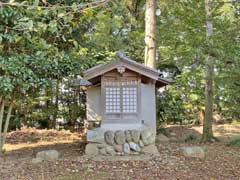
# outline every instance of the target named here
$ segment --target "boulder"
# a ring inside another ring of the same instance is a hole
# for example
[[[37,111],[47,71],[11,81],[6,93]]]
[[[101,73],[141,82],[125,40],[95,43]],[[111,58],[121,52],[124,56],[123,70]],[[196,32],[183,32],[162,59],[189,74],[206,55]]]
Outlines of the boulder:
[[[140,131],[136,130],[131,130],[130,133],[131,131],[131,135],[133,142],[138,143],[140,139],[140,133],[141,135]]]
[[[141,149],[138,144],[134,143],[135,142],[130,142],[129,145],[131,150],[135,151],[136,152],[140,152],[141,150]]]
[[[116,155],[116,153],[113,146],[108,146],[104,149],[106,149],[106,153],[112,156]]]
[[[141,132],[141,137],[142,141],[144,144],[145,145],[153,144],[155,141],[155,134],[154,134],[148,129],[145,130]]]
[[[113,145],[114,143],[114,132],[112,131],[106,131],[104,135],[105,142],[110,145]]]
[[[105,142],[104,139],[104,130],[100,128],[97,128],[93,130],[88,130],[87,133],[87,142],[99,143],[103,143]]]
[[[59,152],[56,150],[47,150],[39,152],[38,152],[36,156],[36,159],[40,160],[38,161],[43,160],[48,161],[57,160],[59,157]]]
[[[85,154],[89,156],[95,156],[99,154],[99,150],[98,149],[97,144],[92,143],[88,143],[85,148]]]
[[[125,143],[126,142],[125,135],[124,131],[120,130],[119,130],[115,132],[115,141],[116,143],[121,145]]]
[[[159,155],[159,153],[157,147],[153,144],[146,146],[143,147],[141,152],[145,154],[155,155]]]
[[[129,154],[130,154],[130,147],[128,143],[124,143],[123,148],[124,153]]]
[[[115,151],[117,152],[121,152],[122,154],[123,150],[123,145],[119,145],[115,144],[114,147]]]
[[[170,141],[168,137],[162,134],[158,134],[156,137],[156,142],[161,143],[166,143]]]
[[[130,131],[128,130],[126,130],[125,133],[126,142],[131,142],[132,141],[132,137]]]
[[[187,157],[197,158],[201,158],[201,159],[205,157],[205,155],[204,148],[200,146],[194,146],[190,147],[183,147],[182,150],[184,156]]]

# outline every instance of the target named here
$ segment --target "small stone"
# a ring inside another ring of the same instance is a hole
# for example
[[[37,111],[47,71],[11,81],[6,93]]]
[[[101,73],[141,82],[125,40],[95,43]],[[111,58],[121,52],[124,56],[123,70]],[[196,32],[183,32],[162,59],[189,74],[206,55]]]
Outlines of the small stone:
[[[33,158],[32,161],[33,164],[37,164],[42,162],[43,160],[39,158]]]
[[[182,150],[184,156],[187,157],[199,158],[203,159],[205,156],[204,148],[199,146],[194,146],[190,147],[183,147]]]
[[[123,148],[124,153],[129,154],[130,154],[130,147],[128,143],[124,143]]]
[[[120,130],[119,130],[115,132],[115,141],[116,143],[121,145],[125,143],[126,142],[125,139],[125,135],[124,131]]]
[[[47,151],[42,151],[37,153],[36,158],[39,159],[48,161],[57,160],[59,157],[59,152],[55,150],[45,150]]]
[[[176,136],[176,133],[172,132],[171,131],[170,136]]]
[[[131,152],[131,155],[139,155],[141,153],[137,152]]]
[[[141,150],[141,149],[138,144],[134,143],[135,142],[131,142],[129,143],[130,149],[131,149],[136,152],[140,152]]]
[[[114,143],[114,132],[112,131],[106,131],[104,135],[105,142],[110,145],[113,145]]]
[[[126,142],[131,142],[132,141],[132,137],[130,131],[126,130],[128,131],[125,131]]]
[[[175,137],[170,137],[170,142],[178,142],[178,139]]]
[[[90,143],[86,145],[85,150],[86,155],[93,156],[95,156],[99,154],[99,151],[97,145],[92,143]]]
[[[114,147],[115,151],[118,152],[123,152],[123,145],[119,145],[115,144]]]
[[[165,143],[169,142],[169,138],[162,134],[158,134],[156,137],[156,142],[161,143]]]
[[[159,154],[158,150],[156,146],[152,144],[153,145],[145,146],[143,147],[141,152],[145,154],[158,155],[159,155]]]
[[[144,142],[143,144],[142,140],[139,141],[139,146],[142,147],[144,147]]]
[[[140,133],[141,135],[140,131],[136,130],[131,130],[131,132],[130,130],[133,142],[138,143],[140,139]]]
[[[107,155],[106,148],[103,148],[99,150],[100,154],[106,156]]]
[[[108,146],[105,148],[107,153],[108,154],[112,156],[116,155],[116,153],[113,147],[114,146]]]

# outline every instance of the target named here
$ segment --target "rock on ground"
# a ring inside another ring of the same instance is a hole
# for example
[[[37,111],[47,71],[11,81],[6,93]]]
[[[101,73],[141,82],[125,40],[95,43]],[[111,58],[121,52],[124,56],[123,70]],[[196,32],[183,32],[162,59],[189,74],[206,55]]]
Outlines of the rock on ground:
[[[152,145],[146,146],[143,147],[141,152],[145,154],[155,155],[159,155],[159,152],[157,148],[154,144],[150,144]]]
[[[162,143],[169,142],[169,138],[162,134],[158,134],[156,137],[156,142]]]
[[[120,130],[119,130],[115,132],[115,141],[116,143],[121,145],[125,143],[126,142],[125,138],[125,134],[124,131]]]
[[[104,138],[107,144],[112,145],[114,144],[114,132],[112,131],[106,131],[104,135]]]
[[[86,145],[85,150],[85,154],[89,156],[95,156],[99,154],[99,150],[98,149],[97,144],[90,143]]]
[[[39,158],[33,158],[32,161],[32,163],[37,164],[37,163],[41,163],[43,160]]]
[[[138,144],[134,143],[135,142],[131,142],[129,143],[130,149],[131,149],[136,152],[140,152],[141,150],[141,149]]]
[[[191,147],[183,147],[182,150],[184,156],[186,157],[201,158],[201,159],[205,157],[205,155],[204,148],[199,146],[193,146]]]
[[[175,137],[170,137],[170,142],[178,142],[178,139]]]
[[[56,150],[47,150],[39,152],[38,152],[36,156],[36,159],[39,159],[34,161],[43,160],[48,161],[57,160],[59,157],[59,152]]]

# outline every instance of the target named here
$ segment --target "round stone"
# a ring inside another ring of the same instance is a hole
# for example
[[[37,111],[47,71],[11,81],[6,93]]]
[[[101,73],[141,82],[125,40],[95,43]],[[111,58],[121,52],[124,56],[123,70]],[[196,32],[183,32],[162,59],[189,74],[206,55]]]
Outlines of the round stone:
[[[106,155],[107,155],[106,149],[104,148],[103,148],[99,150],[100,154],[105,156]]]
[[[115,151],[118,152],[123,152],[123,145],[119,145],[115,144],[114,147]]]
[[[131,133],[128,129],[127,131],[125,131],[126,142],[131,142],[132,140]]]
[[[140,139],[140,131],[136,130],[131,130],[131,135],[133,142],[138,143]]]
[[[144,130],[141,132],[141,137],[142,141],[144,144],[145,145],[153,144],[155,141],[155,135],[148,129]]]
[[[131,150],[135,151],[136,152],[140,152],[141,150],[141,149],[138,144],[134,143],[135,142],[130,142],[129,145]]]
[[[86,145],[85,150],[86,155],[93,156],[95,156],[99,154],[99,151],[97,145],[92,143],[90,143]]]
[[[116,155],[116,153],[113,146],[108,146],[105,148],[107,153],[108,154],[112,156]]]
[[[142,140],[141,141],[140,139],[139,144],[140,147],[144,147],[144,144]]]
[[[104,135],[105,142],[110,145],[113,145],[114,143],[114,132],[112,131],[106,131]]]
[[[124,143],[123,148],[124,153],[129,154],[130,154],[130,147],[128,143]]]
[[[119,130],[115,132],[115,141],[116,143],[121,145],[125,143],[126,142],[125,139],[125,135],[124,131],[120,130]]]

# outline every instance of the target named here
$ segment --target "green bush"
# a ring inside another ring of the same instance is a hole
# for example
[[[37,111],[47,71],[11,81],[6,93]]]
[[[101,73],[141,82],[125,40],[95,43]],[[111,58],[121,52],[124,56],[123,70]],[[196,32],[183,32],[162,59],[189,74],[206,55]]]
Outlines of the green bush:
[[[193,134],[187,134],[184,140],[186,141],[184,142],[189,142],[196,141],[197,140],[197,136]]]
[[[170,134],[170,130],[166,128],[162,127],[159,127],[157,130],[157,134],[162,134],[166,136],[169,136]]]
[[[231,146],[235,146],[240,148],[240,138],[232,140],[229,144]]]

